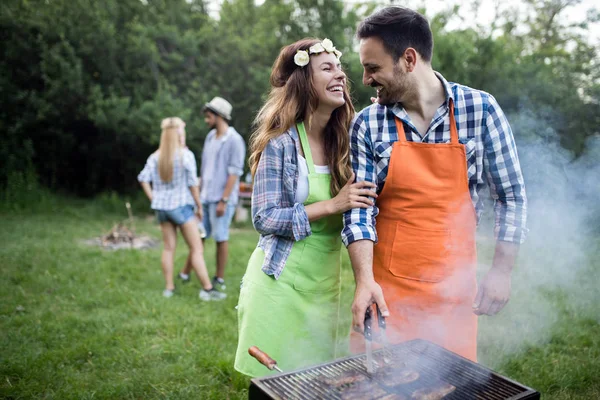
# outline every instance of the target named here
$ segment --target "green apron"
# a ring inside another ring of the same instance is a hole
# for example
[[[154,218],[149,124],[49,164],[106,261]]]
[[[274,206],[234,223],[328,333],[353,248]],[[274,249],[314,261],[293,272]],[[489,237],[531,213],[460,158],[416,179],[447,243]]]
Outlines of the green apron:
[[[310,223],[312,233],[309,237],[294,243],[281,275],[277,280],[261,271],[264,258],[264,251],[258,246],[251,256],[242,283],[238,306],[238,319],[239,337],[234,368],[240,372],[255,377],[273,373],[248,354],[248,348],[255,345],[275,359],[282,370],[287,371],[332,360],[336,357],[336,347],[341,287],[341,231],[343,224],[341,215],[333,215]],[[330,199],[330,174],[316,174],[304,126],[301,122],[298,126],[299,136],[308,166],[309,195],[304,205]]]

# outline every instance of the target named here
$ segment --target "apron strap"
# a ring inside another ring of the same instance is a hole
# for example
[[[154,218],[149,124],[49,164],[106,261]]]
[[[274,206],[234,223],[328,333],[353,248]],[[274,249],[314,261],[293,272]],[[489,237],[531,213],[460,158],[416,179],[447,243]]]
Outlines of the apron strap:
[[[301,122],[297,124],[297,127],[302,147],[307,164],[308,168],[309,174],[315,174],[315,168],[313,162],[312,155],[305,128],[304,124],[305,123]]]
[[[401,142],[406,142],[406,136],[404,128],[403,123],[398,117],[395,117],[395,121],[398,135],[398,141]]]
[[[451,139],[451,143],[454,144],[458,144],[459,142],[458,138],[458,134],[454,111],[454,103],[452,98],[450,98],[449,101],[450,127]]]
[[[449,106],[450,128],[450,134],[451,138],[450,142],[453,144],[459,144],[457,127],[454,112],[454,103],[451,97],[449,100]],[[403,123],[398,117],[395,117],[395,122],[397,130],[398,136],[398,142],[406,142],[406,136],[404,128]]]

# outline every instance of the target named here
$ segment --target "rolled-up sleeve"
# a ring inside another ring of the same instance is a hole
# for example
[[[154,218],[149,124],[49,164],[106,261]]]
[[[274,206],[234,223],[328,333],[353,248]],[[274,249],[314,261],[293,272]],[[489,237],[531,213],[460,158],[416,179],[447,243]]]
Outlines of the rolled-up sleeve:
[[[145,182],[149,183],[152,182],[152,173],[156,167],[156,157],[153,156],[155,155],[151,155],[147,160],[145,165],[142,171],[139,173],[137,178],[138,182]]]
[[[356,177],[356,181],[367,181],[377,184],[376,162],[374,157],[370,135],[367,134],[367,127],[362,114],[358,114],[352,123],[350,128],[351,164]],[[370,206],[367,208],[354,208],[344,213],[344,227],[342,231],[342,240],[346,246],[356,241],[366,239],[377,243],[377,235],[375,227],[375,218],[378,214],[378,210],[376,206]]]
[[[498,240],[517,243],[523,243],[527,233],[526,223],[527,203],[524,181],[518,157],[516,146],[511,128],[503,112],[494,97],[490,95],[487,110],[486,124],[484,136],[484,170],[486,174],[490,190],[490,194],[494,201],[495,221],[495,235]]]
[[[188,150],[185,155],[184,160],[184,167],[186,171],[186,186],[191,187],[199,186],[198,176],[197,165],[195,157],[192,152]]]
[[[233,143],[231,150],[229,154],[229,159],[228,163],[227,168],[228,175],[232,175],[241,176],[243,173],[245,157],[245,153],[246,149],[243,139],[239,136]]]
[[[268,144],[262,154],[255,174],[252,199],[252,207],[253,223],[256,230],[263,235],[277,235],[299,241],[311,235],[310,223],[303,204],[290,201],[291,206],[286,207],[287,200],[292,197],[292,193],[285,193],[284,180],[289,172],[284,169],[284,145],[273,139]]]

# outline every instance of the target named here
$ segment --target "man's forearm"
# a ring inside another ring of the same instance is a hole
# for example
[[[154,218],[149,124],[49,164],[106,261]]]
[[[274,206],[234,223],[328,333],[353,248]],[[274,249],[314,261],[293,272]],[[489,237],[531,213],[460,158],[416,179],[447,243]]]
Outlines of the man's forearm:
[[[356,284],[363,282],[374,280],[372,264],[373,266],[373,241],[369,240],[359,240],[348,245],[348,250],[355,279]]]
[[[233,190],[234,187],[237,181],[238,177],[237,175],[229,175],[226,184],[223,194],[222,198],[228,198]]]
[[[516,243],[498,240],[496,244],[495,252],[492,267],[510,273],[514,267],[520,246],[520,245]]]

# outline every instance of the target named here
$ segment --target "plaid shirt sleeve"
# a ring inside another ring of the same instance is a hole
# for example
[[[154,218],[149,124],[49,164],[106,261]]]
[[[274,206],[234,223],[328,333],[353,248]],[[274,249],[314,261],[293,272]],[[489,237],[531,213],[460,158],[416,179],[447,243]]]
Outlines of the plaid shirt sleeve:
[[[184,156],[184,166],[186,173],[186,183],[188,187],[199,186],[198,177],[197,165],[195,157],[190,150],[186,149]]]
[[[153,172],[156,167],[156,157],[153,156],[155,155],[150,155],[152,156],[149,156],[143,169],[139,174],[137,178],[139,182],[145,182],[149,183],[153,181],[152,180]]]
[[[488,181],[491,195],[494,201],[495,221],[495,234],[498,240],[519,243],[523,243],[527,232],[526,225],[526,218],[527,202],[523,177],[518,158],[516,146],[511,128],[503,112],[494,97],[489,94],[489,103],[487,109],[486,125],[484,135],[484,168]]]
[[[355,181],[365,181],[377,183],[376,161],[374,157],[372,144],[370,135],[367,132],[367,125],[364,119],[363,113],[359,113],[355,118],[351,125],[350,134],[351,165],[356,176]],[[354,208],[344,213],[344,227],[342,231],[342,240],[346,246],[356,241],[366,239],[377,243],[377,236],[375,228],[375,218],[378,214],[378,210],[376,206],[371,206],[367,208]]]
[[[299,241],[311,235],[310,223],[303,204],[294,202],[294,194],[289,181],[297,178],[297,165],[293,171],[289,171],[289,165],[284,165],[285,144],[273,138],[267,145],[261,156],[254,180],[252,200],[252,211],[254,228],[262,235],[276,235]],[[290,147],[294,150],[294,145],[291,141]],[[284,179],[289,182],[286,186]]]

